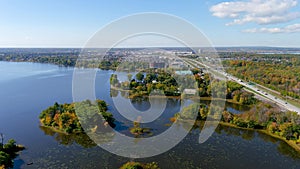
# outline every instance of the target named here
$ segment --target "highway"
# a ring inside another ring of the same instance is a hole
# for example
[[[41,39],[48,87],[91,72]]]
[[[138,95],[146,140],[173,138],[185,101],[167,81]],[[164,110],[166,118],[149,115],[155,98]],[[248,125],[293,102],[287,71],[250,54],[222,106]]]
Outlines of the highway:
[[[286,101],[276,97],[266,91],[263,91],[259,89],[254,85],[251,85],[238,78],[226,73],[219,70],[216,70],[196,60],[190,59],[184,59],[184,61],[188,64],[193,67],[195,67],[195,65],[200,67],[204,67],[208,70],[212,71],[216,73],[221,74],[227,78],[229,80],[234,81],[243,86],[249,89],[251,89],[247,91],[254,93],[253,94],[262,96],[268,100],[274,103],[287,110],[291,111],[296,112],[299,114],[300,114],[300,108],[290,104],[286,102]],[[191,63],[193,64],[190,64]]]

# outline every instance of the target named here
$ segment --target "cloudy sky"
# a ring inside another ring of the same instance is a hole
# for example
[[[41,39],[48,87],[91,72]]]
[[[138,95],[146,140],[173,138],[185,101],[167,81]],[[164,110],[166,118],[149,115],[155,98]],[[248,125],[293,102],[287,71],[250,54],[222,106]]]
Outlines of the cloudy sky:
[[[35,0],[4,0],[0,2],[0,47],[83,47],[90,37],[103,27],[118,18],[141,12],[160,12],[175,15],[184,19],[198,27],[208,38],[214,46],[270,46],[293,47],[300,47],[300,7],[299,0],[236,0],[232,1],[226,0],[122,0],[92,0],[88,1],[78,0],[45,0],[41,1]]]

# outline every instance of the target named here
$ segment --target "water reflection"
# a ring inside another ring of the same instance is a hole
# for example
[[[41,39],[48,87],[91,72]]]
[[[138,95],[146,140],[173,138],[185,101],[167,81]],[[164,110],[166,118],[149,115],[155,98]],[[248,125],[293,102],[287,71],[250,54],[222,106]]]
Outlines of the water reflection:
[[[40,126],[40,128],[45,134],[53,137],[59,144],[66,145],[71,145],[75,143],[82,146],[82,147],[87,148],[95,147],[97,144],[92,140],[90,138],[87,134],[83,133],[65,134],[66,133],[56,132],[51,129],[52,128]]]
[[[246,111],[250,110],[251,107],[246,105],[242,105],[229,102],[227,102],[226,101],[224,110],[225,110],[231,113],[236,114],[240,114]],[[127,91],[121,91],[114,89],[110,88],[110,97],[117,97],[120,95],[124,98],[128,99],[129,95]],[[130,99],[132,103],[134,103],[135,106],[138,103],[143,104],[145,110],[147,110],[148,107],[149,109],[149,105],[146,105],[145,102],[146,101],[150,100],[146,97],[136,97]],[[212,101],[204,99],[203,101],[200,97],[200,103],[207,104],[205,105],[210,105],[211,102]],[[170,99],[179,101],[181,99],[172,98]],[[144,103],[142,103],[143,101],[144,101]]]
[[[264,141],[264,142],[260,144],[267,143],[271,143],[277,145],[277,148],[278,152],[282,154],[291,158],[300,160],[300,153],[295,150],[285,142],[276,138],[270,136],[266,134],[262,133],[258,131],[246,129],[240,129],[222,125],[220,125],[216,128],[215,132],[216,134],[221,135],[232,136],[230,137],[235,136],[247,141],[255,141],[258,139],[260,139]],[[191,131],[192,132],[194,132],[198,130],[200,132],[203,127],[204,123],[203,121],[197,121]],[[236,147],[240,143],[235,143],[237,144]],[[260,147],[263,148],[265,147]]]
[[[119,91],[117,90],[111,89],[110,92],[110,97],[117,97],[119,95]]]

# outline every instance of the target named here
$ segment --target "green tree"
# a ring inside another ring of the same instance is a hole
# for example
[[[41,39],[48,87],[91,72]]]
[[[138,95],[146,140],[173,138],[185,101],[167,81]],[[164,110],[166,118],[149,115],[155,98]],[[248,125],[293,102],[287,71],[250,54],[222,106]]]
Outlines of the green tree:
[[[144,79],[146,83],[150,83],[154,80],[156,80],[156,75],[153,73],[148,73],[145,78],[146,79]]]
[[[115,85],[119,84],[118,78],[116,74],[112,74],[110,80],[110,84],[114,86],[117,86]]]
[[[144,78],[144,74],[140,72],[136,74],[136,78],[138,81],[142,81]]]
[[[128,81],[130,82],[132,79],[132,74],[127,74]]]
[[[7,168],[13,167],[13,162],[11,158],[10,159],[10,155],[2,151],[0,151],[0,167],[3,165]]]

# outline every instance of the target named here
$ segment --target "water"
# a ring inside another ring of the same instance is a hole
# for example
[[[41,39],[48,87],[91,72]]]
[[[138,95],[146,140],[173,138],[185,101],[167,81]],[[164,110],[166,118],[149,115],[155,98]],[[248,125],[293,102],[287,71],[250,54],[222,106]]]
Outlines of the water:
[[[60,134],[44,128],[39,127],[38,115],[43,110],[55,102],[64,103],[72,102],[72,77],[73,69],[46,64],[28,63],[16,63],[0,62],[0,131],[5,134],[5,139],[14,138],[17,142],[25,145],[27,149],[21,152],[20,156],[15,161],[15,168],[118,168],[131,159],[116,156],[98,147],[85,135],[68,135]],[[220,126],[209,140],[202,145],[197,142],[201,127],[195,127],[187,137],[175,147],[167,152],[157,156],[149,158],[134,160],[141,162],[157,162],[161,168],[268,168],[272,169],[279,168],[300,168],[300,155],[285,143],[264,134],[252,131],[236,129],[222,126]],[[98,71],[96,82],[96,94],[97,98],[105,100],[109,105],[109,111],[113,113],[117,121],[116,129],[122,133],[129,134],[127,129],[133,126],[131,122],[127,120],[118,113],[110,96],[109,84],[108,80],[112,71]],[[179,100],[173,99],[168,99],[167,109],[160,118],[148,125],[153,129],[153,134],[158,134],[169,128],[166,124],[170,123],[169,118],[180,109],[180,104]],[[149,106],[148,100],[132,100],[135,107],[141,110],[146,110]],[[228,103],[226,109],[239,114],[247,108],[236,106]],[[34,163],[31,165],[26,165],[30,163]]]

